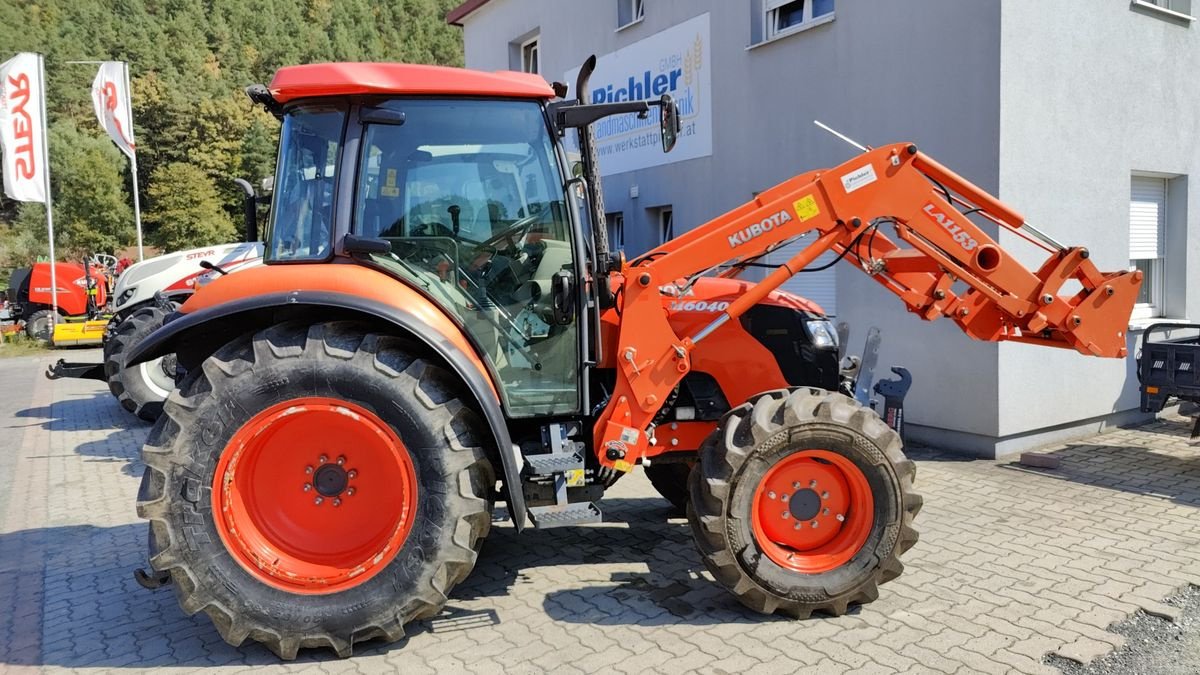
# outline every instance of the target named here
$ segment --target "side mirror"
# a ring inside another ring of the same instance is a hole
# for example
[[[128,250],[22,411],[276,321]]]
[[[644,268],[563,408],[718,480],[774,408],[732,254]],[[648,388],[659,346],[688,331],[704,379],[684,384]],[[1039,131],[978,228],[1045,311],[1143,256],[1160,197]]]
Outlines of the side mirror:
[[[668,153],[675,147],[680,129],[681,129],[677,106],[669,94],[663,94],[659,102],[660,114],[660,124],[663,152]]]
[[[258,241],[259,235],[257,221],[257,195],[252,185],[244,179],[237,178],[233,181],[244,193],[243,201],[244,223],[244,241],[249,242]]]

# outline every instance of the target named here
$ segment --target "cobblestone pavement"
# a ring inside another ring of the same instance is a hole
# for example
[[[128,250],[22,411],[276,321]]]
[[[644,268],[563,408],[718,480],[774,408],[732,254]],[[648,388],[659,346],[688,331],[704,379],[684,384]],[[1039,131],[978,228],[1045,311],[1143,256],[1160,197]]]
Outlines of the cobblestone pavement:
[[[702,571],[684,519],[668,519],[667,507],[639,474],[622,481],[602,504],[609,522],[598,526],[531,532],[518,536],[505,524],[495,529],[472,576],[455,591],[443,615],[412,627],[405,643],[361,647],[350,661],[325,652],[305,652],[297,663],[281,664],[261,646],[230,648],[203,616],[185,617],[169,588],[149,592],[136,585],[130,572],[143,563],[147,529],[132,508],[141,467],[137,453],[148,429],[121,411],[100,382],[42,379],[45,357],[0,360],[0,660],[0,671],[181,668],[231,672],[278,670],[452,672],[820,672],[1058,672],[1042,663],[1048,652],[1088,661],[1124,640],[1104,628],[1140,610],[1166,612],[1158,602],[1186,583],[1200,583],[1200,447],[1188,446],[1189,420],[1172,417],[1138,429],[1120,430],[1054,449],[1063,461],[1058,470],[1027,470],[1008,462],[964,461],[919,450],[918,488],[927,499],[918,523],[923,539],[905,558],[907,574],[883,587],[880,599],[843,617],[795,621],[759,616],[743,610]]]

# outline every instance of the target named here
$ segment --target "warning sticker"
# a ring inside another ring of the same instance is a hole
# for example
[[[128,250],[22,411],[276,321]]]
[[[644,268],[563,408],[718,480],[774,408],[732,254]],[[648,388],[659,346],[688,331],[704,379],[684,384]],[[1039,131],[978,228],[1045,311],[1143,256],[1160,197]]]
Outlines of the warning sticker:
[[[820,210],[816,201],[812,195],[808,195],[794,202],[793,206],[797,214],[798,219],[802,222],[810,219],[820,214]]]
[[[619,439],[624,443],[632,445],[637,444],[640,434],[640,432],[636,429],[627,427],[622,430],[622,432]]]
[[[384,197],[394,198],[399,196],[399,189],[397,185],[397,173],[396,169],[388,169],[386,173],[386,182],[380,189],[380,195]]]
[[[877,181],[877,176],[872,165],[868,164],[841,177],[841,181],[847,194],[859,189]]]

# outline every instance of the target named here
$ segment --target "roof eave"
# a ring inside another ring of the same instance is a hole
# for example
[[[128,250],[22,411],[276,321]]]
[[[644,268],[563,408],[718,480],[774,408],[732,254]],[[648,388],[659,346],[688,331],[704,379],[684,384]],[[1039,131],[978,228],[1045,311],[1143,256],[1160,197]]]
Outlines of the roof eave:
[[[461,27],[463,26],[463,20],[489,2],[491,0],[467,0],[449,12],[446,17],[446,22],[450,25]]]

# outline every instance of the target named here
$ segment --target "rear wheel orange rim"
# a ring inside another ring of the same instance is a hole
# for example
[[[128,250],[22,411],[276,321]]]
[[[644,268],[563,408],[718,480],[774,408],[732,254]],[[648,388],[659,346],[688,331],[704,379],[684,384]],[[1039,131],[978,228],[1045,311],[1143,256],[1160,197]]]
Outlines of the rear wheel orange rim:
[[[874,522],[874,501],[866,476],[853,462],[844,456],[827,450],[807,449],[788,455],[770,468],[758,485],[753,499],[752,528],[757,543],[768,558],[780,566],[798,572],[812,574],[830,571],[844,565],[858,553],[866,542]]]
[[[362,584],[387,567],[395,557],[412,529],[417,503],[417,479],[408,449],[391,427],[372,412],[350,402],[330,398],[306,397],[289,400],[257,413],[234,434],[216,466],[212,495],[217,530],[226,548],[246,571],[268,586],[298,594],[320,594],[342,591]]]

